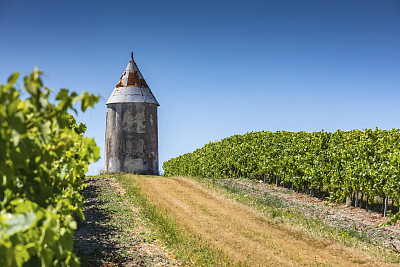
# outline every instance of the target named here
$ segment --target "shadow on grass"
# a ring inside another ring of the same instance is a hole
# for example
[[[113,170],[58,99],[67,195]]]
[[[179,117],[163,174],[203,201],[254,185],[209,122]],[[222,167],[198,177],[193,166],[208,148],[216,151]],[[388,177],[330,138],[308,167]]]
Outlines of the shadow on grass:
[[[87,186],[82,193],[85,199],[84,209],[85,221],[83,221],[77,218],[78,224],[78,228],[75,232],[74,237],[74,250],[78,257],[80,258],[82,266],[102,266],[106,263],[111,264],[114,266],[124,266],[126,262],[131,260],[129,258],[125,258],[118,254],[118,244],[116,234],[119,231],[115,227],[108,223],[112,220],[112,215],[110,211],[104,208],[105,201],[99,200],[99,195],[102,189],[101,183],[104,183],[103,179],[96,179],[90,178],[85,181]]]

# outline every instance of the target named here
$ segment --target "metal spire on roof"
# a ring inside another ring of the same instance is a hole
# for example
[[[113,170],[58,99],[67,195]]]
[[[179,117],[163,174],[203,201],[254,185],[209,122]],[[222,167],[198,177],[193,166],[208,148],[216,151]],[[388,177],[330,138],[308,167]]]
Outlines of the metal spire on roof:
[[[126,68],[118,83],[112,93],[106,104],[123,103],[133,103],[138,102],[149,103],[159,105],[159,104],[150,89],[139,70],[133,58],[133,51],[131,54],[131,59]]]

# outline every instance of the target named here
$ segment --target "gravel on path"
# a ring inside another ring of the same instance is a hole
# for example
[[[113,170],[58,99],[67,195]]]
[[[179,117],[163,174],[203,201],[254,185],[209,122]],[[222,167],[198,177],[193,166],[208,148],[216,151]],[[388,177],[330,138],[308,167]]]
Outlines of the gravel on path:
[[[98,178],[87,178],[85,181],[86,187],[82,193],[85,198],[84,209],[85,221],[78,221],[78,228],[75,232],[74,237],[74,249],[76,253],[81,260],[82,266],[178,266],[182,263],[175,259],[174,255],[159,243],[154,234],[147,226],[147,222],[141,218],[140,214],[129,197],[124,197],[126,191],[112,178],[100,177]]]

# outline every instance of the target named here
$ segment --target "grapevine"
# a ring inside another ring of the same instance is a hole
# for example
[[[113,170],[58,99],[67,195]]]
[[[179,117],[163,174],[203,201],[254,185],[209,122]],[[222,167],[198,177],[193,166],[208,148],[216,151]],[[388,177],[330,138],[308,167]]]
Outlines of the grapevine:
[[[73,233],[77,226],[73,215],[76,214],[82,218],[82,197],[79,192],[83,187],[83,180],[89,164],[98,160],[100,151],[92,138],[83,137],[86,127],[83,123],[77,124],[73,116],[68,113],[69,110],[75,110],[74,103],[80,100],[82,112],[92,106],[98,101],[100,97],[84,92],[80,95],[62,88],[51,102],[52,90],[44,87],[41,78],[42,73],[36,69],[28,76],[24,77],[23,81],[25,92],[14,88],[19,76],[18,72],[11,75],[6,85],[0,85],[0,247],[0,266],[21,266],[26,265],[41,266],[79,266],[79,260],[73,252]]]
[[[269,131],[251,132],[241,135],[235,135],[213,143],[209,143],[193,152],[170,159],[163,164],[164,176],[180,175],[189,176],[218,178],[233,177],[248,177],[262,180],[264,178],[271,183],[276,183],[286,185],[290,184],[297,189],[315,194],[315,192],[327,192],[327,198],[332,201],[342,202],[344,198],[353,198],[360,196],[361,200],[366,199],[366,205],[376,197],[384,199],[388,197],[397,205],[400,199],[400,146],[400,129],[384,130],[372,129],[344,131],[338,130],[332,133],[322,131],[310,133],[304,132]],[[393,223],[400,218],[398,212],[389,223]]]

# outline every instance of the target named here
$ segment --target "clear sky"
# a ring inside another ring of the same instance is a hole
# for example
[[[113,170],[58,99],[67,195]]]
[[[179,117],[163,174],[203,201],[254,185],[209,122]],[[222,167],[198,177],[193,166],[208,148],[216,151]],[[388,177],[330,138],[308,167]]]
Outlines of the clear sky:
[[[79,92],[83,89],[103,97],[95,108],[76,118],[88,125],[86,136],[94,137],[103,152],[106,114],[106,102],[128,63],[132,50],[136,62],[159,103],[159,144],[160,168],[163,161],[198,148],[210,141],[215,141],[232,135],[261,130],[316,131],[323,129],[327,131],[373,128],[391,129],[400,127],[400,0],[342,0],[188,1],[154,1],[48,0],[26,1],[0,0],[0,83],[4,84],[11,73],[17,71],[26,76],[37,66],[45,72],[44,84],[56,91],[64,87]],[[103,159],[90,166],[89,174],[97,174],[103,167]]]

